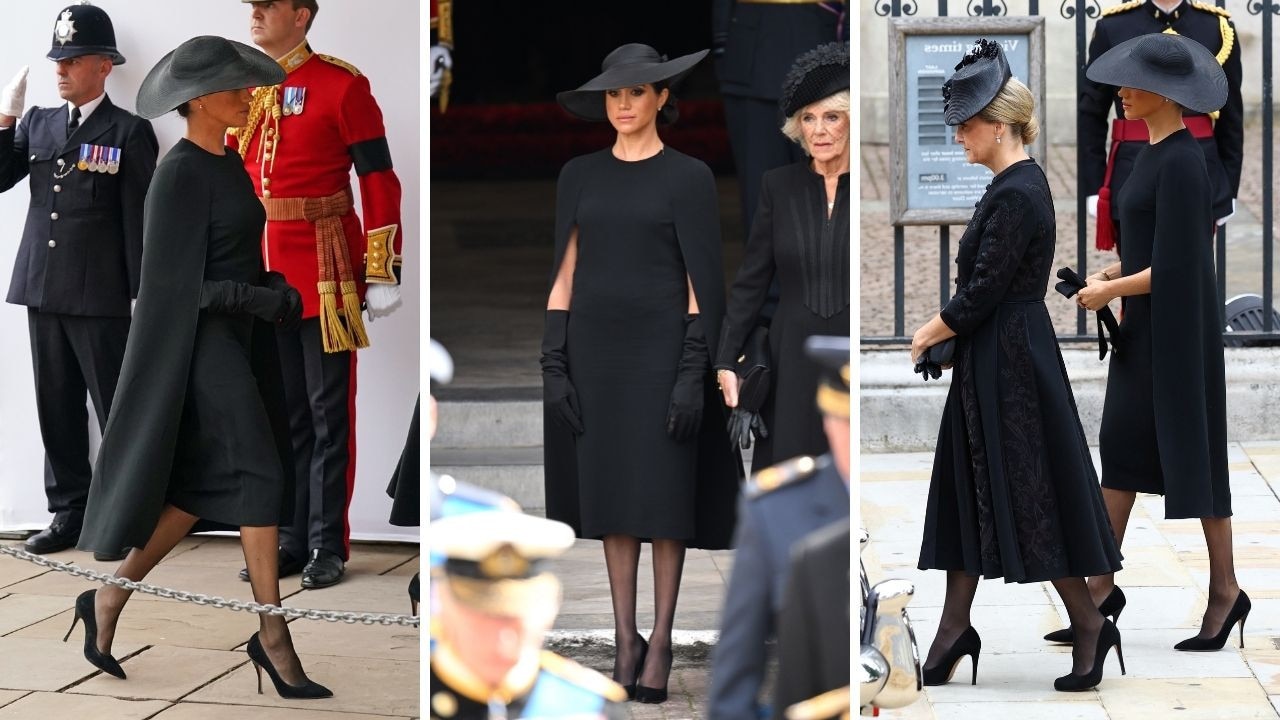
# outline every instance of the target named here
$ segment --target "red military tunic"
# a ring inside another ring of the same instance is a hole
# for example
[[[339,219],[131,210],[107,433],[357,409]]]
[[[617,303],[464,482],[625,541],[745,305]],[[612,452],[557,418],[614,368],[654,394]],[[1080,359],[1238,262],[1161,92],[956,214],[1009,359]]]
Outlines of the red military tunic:
[[[393,170],[380,109],[371,93],[369,82],[357,69],[339,59],[313,53],[305,42],[278,61],[289,73],[282,85],[256,89],[247,126],[229,132],[229,144],[241,153],[247,170],[269,213],[262,250],[267,269],[279,271],[302,294],[304,318],[322,314],[322,298],[317,286],[323,281],[323,254],[317,238],[323,220],[302,219],[316,216],[320,198],[339,196],[350,187],[349,173],[354,164],[359,179],[363,224],[350,204],[335,200],[318,213],[337,214],[347,252],[336,259],[335,276],[345,264],[354,283],[346,304],[359,304],[368,282],[397,283],[392,267],[399,264],[401,186]],[[358,309],[345,306],[340,296],[335,302],[354,341],[354,323],[363,331]],[[293,212],[280,219],[279,207],[289,205]],[[337,350],[362,348],[366,343],[332,349]],[[304,212],[302,199],[312,199]]]

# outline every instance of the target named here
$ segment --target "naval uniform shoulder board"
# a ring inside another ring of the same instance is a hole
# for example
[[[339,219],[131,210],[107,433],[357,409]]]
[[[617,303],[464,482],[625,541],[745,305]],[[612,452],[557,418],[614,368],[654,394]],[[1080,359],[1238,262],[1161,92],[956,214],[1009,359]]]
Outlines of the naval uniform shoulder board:
[[[333,65],[343,68],[355,76],[359,76],[362,74],[356,67],[341,59],[326,54],[318,53],[316,55],[323,60]]]
[[[568,682],[583,688],[612,702],[625,702],[627,698],[626,691],[614,681],[573,661],[548,651],[542,651],[540,665],[542,669]]]
[[[1144,0],[1130,0],[1129,2],[1125,2],[1105,9],[1101,12],[1103,17],[1132,10],[1133,10],[1143,5]]]
[[[1194,8],[1206,12],[1215,14],[1225,18],[1230,18],[1230,13],[1225,9],[1203,0],[1195,0],[1189,4]]]
[[[748,499],[755,499],[783,487],[791,485],[814,476],[822,466],[818,458],[807,456],[801,456],[764,469],[755,474],[748,483],[744,491]]]

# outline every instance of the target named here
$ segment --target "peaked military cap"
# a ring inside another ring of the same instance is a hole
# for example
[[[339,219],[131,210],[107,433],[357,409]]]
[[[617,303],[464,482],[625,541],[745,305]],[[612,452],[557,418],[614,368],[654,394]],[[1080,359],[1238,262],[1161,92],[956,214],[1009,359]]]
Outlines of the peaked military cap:
[[[543,609],[557,598],[559,583],[547,570],[548,561],[566,551],[575,542],[572,527],[560,522],[509,511],[494,510],[476,512],[444,518],[432,522],[430,529],[432,552],[440,554],[444,559],[442,574],[452,593],[463,604],[487,612],[504,615],[523,615]]]
[[[824,414],[850,418],[850,399],[851,377],[850,359],[851,345],[849,338],[842,336],[811,336],[806,340],[804,348],[806,355],[815,361],[821,369],[817,395],[817,404]]]
[[[88,4],[87,0],[80,3],[67,6],[60,11],[54,25],[51,48],[46,58],[56,61],[92,54],[108,56],[114,65],[125,64],[125,59],[117,49],[113,25],[107,13],[98,7]]]

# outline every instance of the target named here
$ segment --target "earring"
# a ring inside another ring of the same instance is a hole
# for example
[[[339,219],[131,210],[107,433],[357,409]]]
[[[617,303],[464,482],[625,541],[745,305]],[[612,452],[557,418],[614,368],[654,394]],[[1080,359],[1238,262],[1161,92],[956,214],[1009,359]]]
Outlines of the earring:
[[[995,139],[998,145],[999,144],[1000,144],[1002,140],[1001,136],[996,135]]]

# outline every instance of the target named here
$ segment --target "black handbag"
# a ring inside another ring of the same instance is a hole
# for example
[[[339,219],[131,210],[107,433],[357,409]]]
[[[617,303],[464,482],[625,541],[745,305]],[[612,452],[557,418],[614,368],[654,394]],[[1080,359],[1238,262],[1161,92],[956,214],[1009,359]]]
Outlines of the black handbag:
[[[771,373],[770,366],[770,356],[767,326],[756,326],[749,335],[743,347],[742,352],[734,366],[734,371],[739,380],[739,389],[738,406],[747,411],[759,413],[769,394]]]

